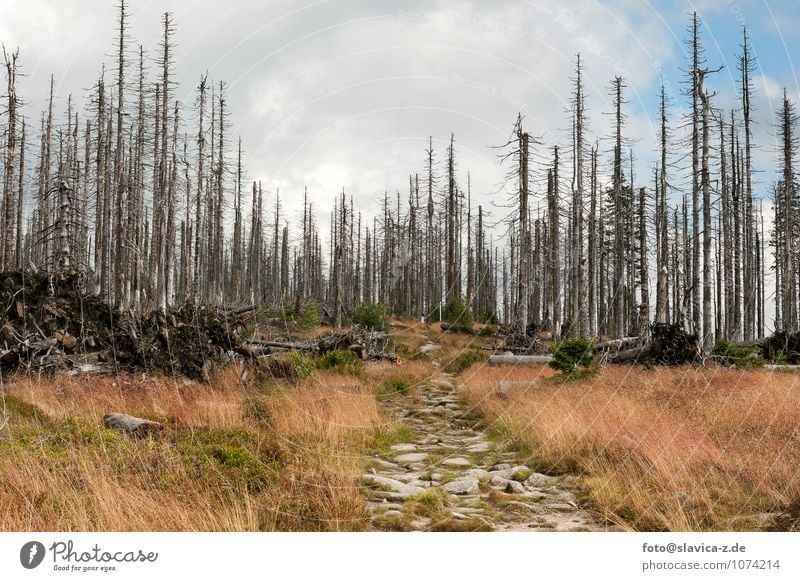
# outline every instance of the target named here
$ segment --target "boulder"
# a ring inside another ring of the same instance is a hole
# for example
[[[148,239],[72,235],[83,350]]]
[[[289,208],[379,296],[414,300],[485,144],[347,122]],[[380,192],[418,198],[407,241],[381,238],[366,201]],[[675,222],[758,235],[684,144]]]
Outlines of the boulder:
[[[103,423],[106,428],[115,430],[132,437],[145,437],[151,434],[155,434],[161,431],[165,428],[164,424],[124,414],[112,413],[108,413],[103,416]]]
[[[394,462],[402,465],[406,465],[418,462],[422,462],[428,458],[428,453],[414,452],[416,453],[409,453],[400,455],[394,458]]]
[[[479,490],[479,483],[477,479],[472,477],[467,477],[454,480],[445,484],[443,487],[446,491],[452,494],[464,495],[477,493]]]
[[[409,496],[424,492],[424,488],[407,484],[394,479],[377,475],[367,474],[363,476],[363,480],[389,490],[391,498],[404,499]]]
[[[461,457],[456,457],[454,458],[449,458],[442,461],[441,464],[445,466],[457,468],[465,468],[471,466],[472,464],[468,459]]]

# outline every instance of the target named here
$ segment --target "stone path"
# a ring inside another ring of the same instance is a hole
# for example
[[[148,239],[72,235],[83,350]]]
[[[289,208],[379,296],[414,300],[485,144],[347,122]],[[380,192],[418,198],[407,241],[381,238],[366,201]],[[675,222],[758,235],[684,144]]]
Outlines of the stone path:
[[[466,417],[455,388],[453,375],[443,374],[418,388],[418,397],[398,395],[383,401],[384,405],[415,434],[412,442],[394,445],[387,453],[369,459],[363,481],[373,528],[379,530],[531,530],[547,531],[604,530],[580,507],[574,494],[568,490],[569,478],[549,476],[531,471],[516,453],[496,446],[476,424],[476,420]]]

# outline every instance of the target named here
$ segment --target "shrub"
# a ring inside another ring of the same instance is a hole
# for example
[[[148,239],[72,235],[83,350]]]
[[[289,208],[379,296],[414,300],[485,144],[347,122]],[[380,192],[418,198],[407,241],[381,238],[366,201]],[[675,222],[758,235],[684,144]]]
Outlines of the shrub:
[[[457,332],[472,333],[473,318],[470,310],[459,297],[448,303],[443,314],[443,319],[450,324],[450,329]]]
[[[478,333],[479,336],[492,336],[496,334],[497,332],[497,328],[492,325],[487,325],[483,327],[482,327]]]
[[[737,346],[725,339],[718,339],[713,347],[712,354],[719,357],[719,361],[724,365],[732,365],[738,367],[758,367],[763,366],[764,361],[759,352],[759,347],[755,346]]]
[[[322,357],[316,360],[316,368],[322,370],[327,370],[346,375],[353,375],[357,376],[361,374],[363,369],[363,361],[354,353],[350,351],[340,350],[335,350],[327,353]]]
[[[292,351],[287,354],[283,354],[273,357],[260,358],[254,367],[254,377],[258,386],[271,386],[275,380],[283,380],[296,381],[305,378],[313,372],[314,364],[312,360],[298,351]]]
[[[318,307],[315,303],[310,303],[302,307],[298,321],[298,325],[305,328],[312,328],[320,325],[322,319],[320,311]]]
[[[595,357],[595,351],[593,343],[589,340],[579,338],[575,339],[567,338],[559,342],[554,342],[551,348],[553,355],[553,359],[549,364],[550,367],[561,372],[567,376],[572,376],[582,368],[586,370],[592,367]]]
[[[385,312],[383,305],[379,304],[374,304],[364,303],[357,307],[353,312],[351,318],[351,323],[372,331],[381,331],[385,332],[389,330],[389,320]]]
[[[293,368],[297,378],[304,378],[308,376],[313,372],[314,366],[314,361],[300,351],[293,350],[289,354],[289,360]]]
[[[379,385],[379,393],[388,395],[397,394],[405,395],[410,390],[410,383],[404,379],[398,378],[392,378],[384,381]]]
[[[454,359],[448,362],[443,368],[445,372],[457,374],[462,372],[475,363],[484,362],[487,360],[487,355],[479,351],[469,350],[461,353]]]
[[[498,324],[498,320],[497,316],[495,312],[489,309],[483,309],[478,316],[478,321],[485,324],[494,325]]]

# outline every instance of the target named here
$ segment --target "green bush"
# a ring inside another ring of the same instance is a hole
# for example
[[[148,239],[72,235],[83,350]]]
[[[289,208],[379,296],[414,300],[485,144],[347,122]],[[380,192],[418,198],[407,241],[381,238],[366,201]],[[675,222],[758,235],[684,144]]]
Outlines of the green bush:
[[[380,331],[387,332],[389,329],[389,320],[382,304],[374,304],[364,303],[357,307],[353,312],[351,318],[352,323],[368,330],[375,331]]]
[[[320,325],[322,318],[319,308],[315,303],[309,303],[301,308],[299,319],[296,323],[303,328],[312,328]]]
[[[549,363],[550,367],[562,373],[567,376],[574,376],[574,374],[582,369],[587,370],[591,368],[594,362],[595,356],[595,351],[593,343],[587,339],[580,339],[567,338],[559,342],[554,342],[551,348],[553,356],[553,360]]]
[[[724,365],[729,365],[739,367],[763,367],[764,361],[759,352],[759,347],[755,346],[737,346],[725,339],[720,339],[716,341],[711,353],[718,357],[720,362]]]
[[[457,332],[472,333],[473,318],[471,311],[460,298],[456,298],[448,303],[443,314],[443,319],[450,324],[450,329]]]
[[[442,305],[438,304],[433,306],[431,310],[426,317],[426,321],[430,323],[443,321]]]
[[[484,327],[482,327],[478,333],[479,336],[492,336],[496,334],[497,332],[497,328],[492,325],[487,325]]]
[[[487,355],[483,352],[471,350],[468,350],[461,353],[454,359],[448,362],[443,368],[445,372],[456,374],[461,373],[475,363],[484,362],[488,359]]]
[[[293,368],[297,378],[304,378],[308,376],[313,372],[314,366],[313,360],[301,352],[294,350],[289,353],[289,360]]]
[[[484,309],[478,316],[478,321],[485,324],[494,325],[498,325],[498,320],[497,316],[495,312],[489,309]]]
[[[327,353],[315,362],[317,369],[333,371],[338,374],[359,376],[362,372],[363,368],[363,361],[354,353],[350,351],[340,350],[335,350]]]
[[[400,378],[393,378],[383,381],[379,386],[379,393],[388,395],[397,394],[405,395],[410,390],[410,385],[408,381]]]
[[[298,351],[292,351],[287,354],[282,354],[272,357],[259,358],[254,366],[253,378],[257,387],[274,387],[276,380],[286,380],[292,382],[300,380],[310,375],[314,368],[314,362],[305,355]]]

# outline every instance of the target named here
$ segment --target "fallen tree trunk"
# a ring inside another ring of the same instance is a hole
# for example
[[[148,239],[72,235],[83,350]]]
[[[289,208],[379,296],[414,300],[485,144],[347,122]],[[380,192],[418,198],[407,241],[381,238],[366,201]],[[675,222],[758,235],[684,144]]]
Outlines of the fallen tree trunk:
[[[553,360],[552,355],[525,355],[503,354],[499,354],[497,355],[491,355],[488,361],[490,366],[503,365],[539,365],[548,363]]]
[[[641,359],[645,359],[651,346],[646,344],[645,346],[637,347],[621,351],[608,355],[608,361],[612,363],[619,363],[635,361]]]
[[[317,349],[317,345],[310,342],[284,341],[253,339],[247,339],[244,343],[255,348],[274,348],[290,350],[312,351]]]
[[[600,342],[595,345],[595,349],[599,351],[613,351],[611,350],[622,351],[631,348],[641,339],[637,336],[635,337],[626,337],[618,339],[614,339]]]

